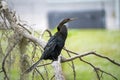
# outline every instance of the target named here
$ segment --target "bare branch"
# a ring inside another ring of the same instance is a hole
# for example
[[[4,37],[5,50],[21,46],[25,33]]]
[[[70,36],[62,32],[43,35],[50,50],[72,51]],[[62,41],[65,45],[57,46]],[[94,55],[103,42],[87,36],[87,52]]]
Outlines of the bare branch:
[[[72,67],[74,76],[74,80],[76,80],[76,75],[75,66],[73,60],[70,62],[72,63]],[[66,50],[69,56],[70,57],[71,57],[70,53]]]
[[[54,70],[55,78],[57,80],[65,80],[64,76],[63,75],[61,65],[60,60],[59,62],[60,57],[59,56],[58,61],[54,61],[52,64]]]
[[[115,64],[115,65],[120,66],[120,63],[118,63],[113,60],[105,56],[103,56],[94,52],[93,53],[89,53],[88,56],[89,54],[92,54],[96,56],[103,58],[111,62],[111,63]],[[87,54],[86,55],[87,55]]]
[[[31,40],[33,42],[39,44],[43,49],[45,47],[46,43],[44,40],[40,39],[37,38],[29,34],[25,33],[20,33],[23,34],[24,37]]]
[[[42,78],[42,80],[45,80],[43,76],[37,68],[34,69],[39,73]]]
[[[32,80],[34,80],[35,70],[33,70],[32,75]]]
[[[112,63],[118,66],[119,66],[119,63],[118,63],[113,60],[112,60],[109,58],[105,56],[100,55],[94,52],[91,52],[85,53],[81,55],[77,53],[70,51],[66,49],[65,50],[72,53],[77,54],[77,55],[68,59],[63,59],[62,63],[63,62],[70,61],[76,59],[76,58],[80,58],[80,60],[88,64],[95,70],[98,80],[100,80],[100,77],[98,71],[99,71],[108,75],[112,77],[117,80],[118,80],[115,76],[107,72],[102,70],[99,68],[97,68],[92,64],[82,59],[82,57],[88,56],[88,55],[92,54],[96,56],[100,57],[104,59],[106,59]]]
[[[6,54],[3,60],[2,65],[2,70],[4,73],[6,79],[9,80],[9,79],[6,72],[5,68],[5,64],[6,60],[10,53],[13,49],[20,41],[22,37],[19,37],[21,36],[17,33],[16,33],[10,38],[15,40],[12,42],[14,43],[9,43],[6,51]]]
[[[96,73],[98,80],[100,80],[100,75],[99,77],[98,69],[92,64],[86,61],[81,58],[80,59],[80,60],[88,64],[93,68]]]
[[[42,64],[37,66],[37,67],[41,67],[46,65],[50,65],[52,62],[44,64]]]
[[[23,28],[16,23],[16,18],[15,20],[14,14],[11,13],[8,8],[6,9],[4,9],[4,13],[3,13],[10,24],[12,29],[14,30],[26,38],[29,39],[34,42],[39,44],[39,45],[43,47],[47,44],[43,41],[45,40],[39,39],[38,39],[35,37],[27,33],[28,32],[23,29],[25,28]]]
[[[36,51],[37,47],[36,49],[37,46],[34,44],[33,43],[33,48],[32,55],[33,53],[32,57],[32,61],[35,56]]]
[[[10,46],[8,45],[9,48],[8,49],[6,52],[6,54],[3,60],[2,65],[2,70],[4,73],[6,79],[9,80],[8,76],[5,69],[5,64],[6,60],[10,53],[13,49],[17,43],[14,43],[14,44]]]
[[[0,40],[0,50],[1,58],[0,56],[1,60],[4,55],[1,43],[1,41],[2,37]]]
[[[50,80],[52,80],[55,76],[56,75],[53,75]]]
[[[18,25],[25,29],[27,31],[31,34],[31,31],[29,30],[21,24],[19,22]]]
[[[71,53],[76,54],[76,56],[74,56],[68,59],[61,61],[64,62],[65,62],[73,60],[77,58],[84,57],[92,54],[93,55],[97,56],[101,58],[105,59],[118,66],[120,66],[120,63],[118,63],[111,59],[105,56],[103,56],[94,52],[87,52],[81,55],[79,54],[78,56],[78,53],[73,52],[69,50],[66,51],[69,51]]]
[[[98,79],[99,80],[100,80],[100,77],[98,71],[102,72],[102,75],[104,73],[112,77],[117,80],[118,80],[116,77],[109,73],[100,69],[100,68],[95,67],[94,65],[89,62],[84,60],[81,58],[80,57],[81,61],[82,61],[88,64],[92,67],[93,67],[97,75]],[[101,75],[101,77],[102,77],[102,76]]]
[[[46,31],[47,32],[48,32],[50,38],[52,36],[52,32],[51,34],[50,30],[47,29],[43,31],[40,37],[41,40],[42,38]]]
[[[98,67],[99,72],[100,70],[101,72],[106,74],[112,77],[117,80],[118,80],[115,76],[110,73],[107,72],[102,70],[99,68]]]
[[[46,65],[44,65],[44,69],[46,73],[46,79],[49,80],[48,71],[46,67]]]

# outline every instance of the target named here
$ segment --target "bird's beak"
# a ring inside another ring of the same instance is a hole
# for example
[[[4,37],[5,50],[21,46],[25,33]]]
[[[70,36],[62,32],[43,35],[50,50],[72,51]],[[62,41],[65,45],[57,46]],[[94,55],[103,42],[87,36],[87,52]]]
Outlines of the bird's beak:
[[[70,18],[70,21],[73,21],[79,19],[77,18]]]

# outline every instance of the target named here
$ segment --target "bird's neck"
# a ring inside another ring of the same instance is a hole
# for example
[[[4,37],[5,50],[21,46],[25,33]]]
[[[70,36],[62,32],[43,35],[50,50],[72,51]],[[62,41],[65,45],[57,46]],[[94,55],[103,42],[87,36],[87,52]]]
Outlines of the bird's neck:
[[[60,33],[65,40],[67,37],[68,32],[66,27],[62,27],[60,31]]]

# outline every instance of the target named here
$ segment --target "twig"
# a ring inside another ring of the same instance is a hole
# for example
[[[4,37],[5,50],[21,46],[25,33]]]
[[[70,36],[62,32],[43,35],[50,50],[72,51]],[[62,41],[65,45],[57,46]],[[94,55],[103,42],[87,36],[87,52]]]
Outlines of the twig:
[[[8,28],[9,28],[7,24],[5,14],[3,18],[5,26]]]
[[[67,49],[64,47],[63,49],[66,51],[71,53],[75,55],[79,55],[79,54]]]
[[[70,62],[72,63],[72,67],[74,76],[74,80],[76,80],[76,75],[75,66],[73,60]],[[69,57],[71,57],[70,53],[67,51],[66,52],[68,53]]]
[[[52,80],[55,76],[56,75],[53,75],[50,80]]]
[[[46,73],[46,79],[49,80],[48,72],[46,66],[47,65],[44,65],[44,69]]]
[[[100,80],[100,77],[98,71],[102,72],[102,74],[104,73],[112,77],[117,80],[118,80],[116,77],[109,73],[100,69],[100,68],[95,67],[94,65],[89,62],[84,60],[81,58],[80,57],[81,61],[82,61],[88,64],[93,67],[97,75],[98,79],[99,80]],[[102,75],[100,76],[102,77]]]
[[[98,67],[99,72],[100,70],[101,72],[106,74],[112,77],[116,80],[118,80],[115,76],[110,73],[104,71],[99,68]]]
[[[100,80],[100,77],[98,71],[99,71],[108,75],[112,77],[117,80],[118,80],[115,76],[107,72],[102,70],[99,68],[97,68],[92,64],[82,59],[82,57],[92,54],[99,57],[106,59],[112,63],[118,66],[119,66],[119,63],[118,63],[113,60],[112,60],[109,58],[105,56],[100,55],[94,52],[89,52],[81,55],[79,54],[66,49],[64,50],[68,50],[66,51],[76,54],[76,56],[70,58],[65,60],[64,58],[63,62],[66,61],[64,62],[69,61],[76,59],[76,58],[80,58],[80,60],[88,64],[92,67],[93,67],[94,71],[95,70],[98,80]]]
[[[39,73],[42,78],[42,80],[45,80],[43,76],[37,68],[34,69]]]
[[[1,12],[0,14],[1,18],[3,19],[4,27],[5,29],[9,29],[8,25],[7,24],[6,19],[4,13],[3,16]]]
[[[73,60],[77,58],[84,57],[88,55],[92,55],[91,54],[102,58],[105,59],[118,66],[120,66],[120,63],[118,63],[111,59],[105,56],[103,56],[94,52],[87,52],[81,55],[80,54],[78,55],[79,54],[71,51],[68,52],[72,53],[77,55],[75,56],[74,56],[65,60],[61,61],[64,62],[65,62]]]
[[[6,52],[6,54],[3,60],[2,65],[2,71],[4,72],[5,78],[5,79],[9,80],[8,76],[5,69],[5,64],[6,60],[10,53],[13,49],[17,43],[14,43],[14,44],[10,46],[8,45],[9,48],[8,49]]]
[[[36,45],[33,44],[34,47],[32,53],[33,54],[32,57],[32,63],[33,61],[34,56],[35,58],[36,49]],[[37,68],[35,68],[35,72],[36,70],[40,75],[42,78],[42,80],[45,80],[43,76]],[[32,80],[34,79],[34,70],[32,75],[32,77],[33,75]]]
[[[3,52],[2,46],[1,43],[3,35],[3,32],[1,36],[0,39],[1,37],[0,42],[0,49],[1,59],[4,55],[5,56]]]
[[[35,56],[36,50],[36,46],[37,45],[33,44],[33,48],[32,55],[33,53],[32,57],[32,61]]]
[[[105,56],[103,56],[94,52],[88,54],[88,56],[89,54],[92,54],[97,56],[103,58],[113,63],[113,64],[115,64],[115,65],[120,66],[120,63],[118,63],[111,59]],[[87,55],[87,54],[86,55]]]
[[[32,80],[34,80],[35,70],[33,70],[32,76]]]
[[[50,30],[47,29],[43,31],[40,37],[40,40],[42,38],[46,31],[47,32],[48,32],[50,38],[52,36],[52,32],[51,34]]]
[[[25,29],[27,31],[31,34],[31,31],[29,30],[21,24],[19,22],[18,25]]]
[[[88,64],[93,68],[96,73],[98,80],[100,80],[100,77],[98,72],[98,68],[97,68],[92,64],[86,61],[81,58],[80,59],[80,60]]]
[[[50,65],[52,62],[44,64],[42,64],[37,66],[37,67],[41,67],[46,65]]]

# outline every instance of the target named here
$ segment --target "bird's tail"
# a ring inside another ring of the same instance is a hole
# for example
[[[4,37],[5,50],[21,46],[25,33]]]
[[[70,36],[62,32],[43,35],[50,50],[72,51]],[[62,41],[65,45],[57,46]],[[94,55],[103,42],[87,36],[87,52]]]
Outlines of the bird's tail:
[[[30,72],[37,67],[37,66],[42,60],[43,59],[39,59],[39,60],[26,70],[23,74],[29,73]]]

